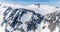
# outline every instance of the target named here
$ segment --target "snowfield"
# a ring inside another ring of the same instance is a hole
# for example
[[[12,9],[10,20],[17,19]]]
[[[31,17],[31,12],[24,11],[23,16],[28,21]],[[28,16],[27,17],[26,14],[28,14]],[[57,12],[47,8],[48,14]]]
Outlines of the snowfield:
[[[10,4],[4,3],[0,3],[0,32],[60,32],[59,29],[60,31],[60,8],[57,8],[53,6],[45,5],[39,4],[41,5],[36,4],[38,5],[34,4],[33,4],[25,6],[18,4]]]

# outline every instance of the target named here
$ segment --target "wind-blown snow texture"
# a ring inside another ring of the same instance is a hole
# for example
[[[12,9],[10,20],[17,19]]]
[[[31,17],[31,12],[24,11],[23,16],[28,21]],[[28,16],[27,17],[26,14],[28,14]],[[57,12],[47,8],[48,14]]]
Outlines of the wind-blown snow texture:
[[[56,8],[52,6],[46,5],[34,4],[25,6],[13,4],[7,4],[3,3],[1,4],[0,2],[0,32],[60,32],[60,12],[59,8]]]

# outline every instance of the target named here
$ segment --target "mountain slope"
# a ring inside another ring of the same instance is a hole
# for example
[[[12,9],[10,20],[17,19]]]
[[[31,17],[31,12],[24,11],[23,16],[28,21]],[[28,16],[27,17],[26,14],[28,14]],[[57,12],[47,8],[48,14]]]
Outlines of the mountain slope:
[[[57,30],[55,30],[55,32],[58,32],[59,29],[59,26],[57,26],[58,24],[57,24],[57,21],[56,21],[56,25],[55,25],[55,23],[52,22],[55,22],[55,21],[50,21],[50,20],[54,20],[54,18],[56,18],[56,16],[54,17],[55,14],[60,16],[59,12],[60,12],[59,9],[52,6],[49,6],[49,5],[42,5],[40,4],[39,6],[38,4],[27,5],[27,6],[19,5],[19,4],[7,4],[7,3],[0,3],[0,10],[1,12],[0,13],[1,17],[0,17],[0,30],[1,32],[17,32],[18,31],[18,32],[45,32],[46,31],[46,32],[53,32],[54,30],[56,28]],[[56,26],[54,29],[51,29],[52,27]],[[50,27],[48,28],[49,25],[52,26],[52,27]],[[51,16],[52,18],[50,19]],[[50,22],[52,23],[50,24]],[[56,11],[58,11],[56,12]],[[58,21],[58,22],[60,22]],[[45,26],[47,26],[45,27]],[[46,28],[44,29],[44,28]],[[57,12],[58,12],[58,13]],[[56,13],[57,13],[57,14]],[[50,20],[49,19],[50,19]],[[55,20],[56,20],[56,19]],[[54,25],[54,26],[53,26]],[[42,28],[43,28],[43,29]],[[50,30],[51,29],[51,30]]]

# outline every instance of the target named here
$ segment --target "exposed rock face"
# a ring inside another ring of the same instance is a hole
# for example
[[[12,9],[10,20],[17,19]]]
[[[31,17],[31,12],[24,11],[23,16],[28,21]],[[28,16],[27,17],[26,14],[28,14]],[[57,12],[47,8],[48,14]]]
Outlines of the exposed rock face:
[[[40,15],[42,14],[36,13],[34,11],[21,8],[20,9],[16,8],[17,9],[13,9],[10,7],[4,12],[4,16],[3,20],[4,20],[1,24],[2,27],[4,23],[6,24],[5,28],[5,32],[12,32],[18,30],[22,32],[27,32],[31,30],[35,31],[37,28],[38,24],[40,24],[44,17],[45,16]],[[9,28],[7,27],[10,27],[10,29]],[[12,27],[12,30],[10,30],[11,29]]]
[[[60,12],[56,11],[52,13],[46,15],[43,21],[46,23],[47,21],[49,24],[48,26],[47,24],[49,31],[50,29],[50,32],[56,31],[55,30],[57,26],[60,27],[59,23],[60,21],[59,22],[60,18],[59,19],[60,15]],[[44,29],[44,26],[43,27]]]

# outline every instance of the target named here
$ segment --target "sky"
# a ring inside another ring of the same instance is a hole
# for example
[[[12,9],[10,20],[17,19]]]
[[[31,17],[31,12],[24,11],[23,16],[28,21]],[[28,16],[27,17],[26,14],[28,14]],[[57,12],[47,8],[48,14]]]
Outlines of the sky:
[[[60,0],[0,0],[0,2],[9,3],[21,4],[36,4],[34,3],[46,4],[56,6],[60,6]]]
[[[24,2],[59,2],[60,0],[0,0],[1,1],[13,1]]]

